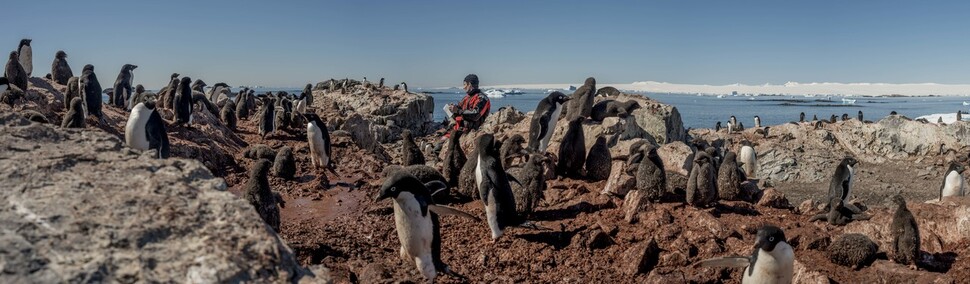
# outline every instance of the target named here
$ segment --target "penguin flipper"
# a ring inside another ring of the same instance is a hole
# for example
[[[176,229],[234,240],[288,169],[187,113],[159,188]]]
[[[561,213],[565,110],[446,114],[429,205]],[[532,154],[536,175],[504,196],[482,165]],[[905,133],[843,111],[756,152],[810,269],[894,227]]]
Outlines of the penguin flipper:
[[[452,215],[470,219],[479,222],[482,220],[475,216],[465,212],[458,209],[443,205],[429,204],[428,207],[430,211],[436,214],[441,216],[446,215]]]
[[[749,266],[751,263],[749,257],[739,256],[732,256],[728,257],[713,258],[709,259],[698,262],[695,266],[706,267],[728,267],[741,268]]]

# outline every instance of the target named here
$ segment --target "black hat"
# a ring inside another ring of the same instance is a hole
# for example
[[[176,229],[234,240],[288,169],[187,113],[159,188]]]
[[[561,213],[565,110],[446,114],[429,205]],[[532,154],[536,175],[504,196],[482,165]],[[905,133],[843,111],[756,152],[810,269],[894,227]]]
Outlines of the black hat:
[[[477,75],[473,74],[469,74],[464,78],[464,82],[466,82],[474,86],[478,86],[479,84],[479,79]]]

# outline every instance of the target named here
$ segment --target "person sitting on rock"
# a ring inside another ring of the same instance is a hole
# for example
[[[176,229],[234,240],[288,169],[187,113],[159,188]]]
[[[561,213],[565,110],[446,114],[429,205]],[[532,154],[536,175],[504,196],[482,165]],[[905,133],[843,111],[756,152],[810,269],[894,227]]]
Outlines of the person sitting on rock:
[[[490,102],[488,98],[479,88],[479,80],[477,75],[473,74],[469,74],[464,79],[463,84],[463,88],[466,92],[466,96],[460,101],[458,105],[449,104],[444,107],[444,111],[456,130],[463,132],[467,132],[473,130],[477,130],[482,124],[490,112]]]

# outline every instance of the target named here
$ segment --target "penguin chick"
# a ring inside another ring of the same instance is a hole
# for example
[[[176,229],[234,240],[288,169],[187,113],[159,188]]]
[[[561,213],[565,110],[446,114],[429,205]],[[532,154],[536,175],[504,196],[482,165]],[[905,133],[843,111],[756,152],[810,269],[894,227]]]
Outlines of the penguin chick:
[[[288,180],[292,180],[294,178],[296,171],[296,165],[293,154],[292,148],[289,146],[285,146],[280,148],[276,155],[272,170],[274,175],[281,178]]]
[[[252,166],[249,172],[249,178],[243,189],[246,199],[254,208],[259,215],[275,232],[279,233],[280,225],[280,203],[285,204],[279,196],[271,191],[268,180],[268,176],[271,165],[271,161],[265,159],[261,159]]]

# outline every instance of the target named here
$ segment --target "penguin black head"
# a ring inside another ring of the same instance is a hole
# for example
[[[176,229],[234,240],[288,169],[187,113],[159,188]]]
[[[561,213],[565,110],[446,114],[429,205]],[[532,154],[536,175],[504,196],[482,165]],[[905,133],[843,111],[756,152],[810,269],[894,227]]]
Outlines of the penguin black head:
[[[180,85],[183,86],[188,87],[189,85],[192,81],[190,77],[183,77],[180,81]]]
[[[257,179],[266,178],[268,174],[272,164],[269,160],[265,159],[261,159],[255,163],[252,167],[249,172],[249,179]]]
[[[177,80],[180,75],[181,74],[176,73],[172,73],[172,75],[170,77],[171,80]]]
[[[130,64],[125,64],[122,69],[126,71],[131,71],[137,68],[139,66]]]
[[[850,156],[846,156],[841,162],[840,164],[845,165],[852,167],[854,167],[858,162],[854,157]]]
[[[890,115],[897,115],[897,112],[895,111],[891,111]]]
[[[842,118],[842,121],[848,121],[849,117],[847,113],[844,113],[841,118]]]
[[[584,85],[590,86],[594,86],[596,83],[596,81],[594,77],[589,77],[585,80]]]
[[[149,100],[142,103],[145,107],[149,109],[154,110],[156,106],[156,101],[152,100]]]
[[[494,135],[485,133],[477,138],[476,143],[476,148],[480,154],[486,154],[494,156],[495,152],[494,141]]]
[[[323,127],[322,121],[320,117],[317,114],[313,113],[304,113],[303,115],[305,119],[309,122],[311,122],[316,123],[318,127]]]
[[[394,171],[389,177],[387,177],[381,187],[375,200],[378,201],[388,198],[397,198],[401,192],[409,192],[415,195],[430,195],[426,186],[420,182],[417,178],[403,170]]]
[[[569,100],[570,100],[570,98],[561,92],[557,91],[550,93],[547,97],[551,102],[556,103],[562,104]]]
[[[767,225],[758,230],[757,236],[757,240],[755,246],[757,248],[769,252],[773,251],[778,243],[787,242],[784,233],[780,228],[771,225]]]
[[[64,51],[60,50],[58,52],[57,50],[55,57],[58,59],[64,59],[68,56],[67,55]]]
[[[88,71],[93,72],[94,70],[94,66],[90,64],[86,64],[82,69],[82,72],[86,72]]]
[[[904,207],[906,206],[906,202],[904,198],[901,195],[897,194],[898,195],[894,195],[892,198],[893,203],[900,207]]]
[[[760,117],[756,115],[755,117],[754,115],[754,118],[760,120]]]
[[[946,171],[948,172],[955,171],[960,174],[961,174],[964,172],[965,168],[962,164],[955,162],[951,162],[948,170]]]
[[[30,46],[30,44],[32,41],[32,39],[22,39],[19,44],[19,47],[17,48],[24,46]]]
[[[141,93],[145,92],[145,87],[144,89],[143,85],[139,84],[135,86],[136,93]]]

